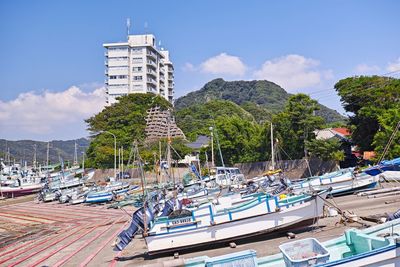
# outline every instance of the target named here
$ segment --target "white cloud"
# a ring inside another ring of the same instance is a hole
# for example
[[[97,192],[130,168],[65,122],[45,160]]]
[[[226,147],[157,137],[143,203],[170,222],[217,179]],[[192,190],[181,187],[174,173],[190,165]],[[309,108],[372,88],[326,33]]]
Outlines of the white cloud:
[[[182,68],[183,71],[187,72],[191,72],[196,70],[196,67],[192,64],[188,62],[184,64]]]
[[[104,88],[99,88],[87,93],[83,92],[80,88],[73,86],[66,90],[61,92],[56,92],[46,91],[42,93],[30,92],[19,94],[17,98],[6,102],[0,100],[0,136],[11,139],[36,138],[44,140],[48,138],[60,139],[80,137],[87,135],[85,131],[86,126],[83,120],[102,110],[105,104],[105,99]]]
[[[400,71],[400,56],[398,59],[393,62],[389,62],[386,69],[387,69],[387,71],[391,72]]]
[[[331,79],[333,75],[331,70],[321,70],[317,68],[320,64],[319,61],[310,58],[306,58],[300,55],[292,54],[266,61],[260,69],[254,72],[254,77],[257,79],[265,79],[274,82],[288,90],[299,89],[316,86],[326,79]]]
[[[380,67],[375,65],[361,64],[360,64],[356,66],[354,72],[355,70],[356,74],[373,74],[380,71]]]
[[[235,56],[229,55],[225,53],[218,54],[220,55],[212,57],[201,63],[200,67],[201,71],[206,73],[223,75],[223,74],[235,76],[243,76],[246,71],[246,65],[242,62],[240,58]]]

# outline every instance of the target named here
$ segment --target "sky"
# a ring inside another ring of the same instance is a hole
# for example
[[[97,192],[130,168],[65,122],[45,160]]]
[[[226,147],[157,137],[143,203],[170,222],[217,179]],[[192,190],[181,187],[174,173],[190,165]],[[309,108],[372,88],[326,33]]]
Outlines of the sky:
[[[126,18],[131,20],[131,34],[153,33],[163,48],[169,50],[175,69],[175,98],[200,88],[211,79],[240,80],[266,79],[275,82],[291,93],[303,92],[329,107],[344,113],[340,100],[333,89],[334,83],[343,78],[356,75],[383,75],[393,71],[400,78],[396,71],[400,69],[400,2],[395,0],[330,0],[264,1],[250,0],[154,1],[50,0],[1,0],[0,5],[0,139],[68,140],[87,136],[85,119],[99,112],[105,106],[104,83],[104,49],[101,44],[126,40]]]

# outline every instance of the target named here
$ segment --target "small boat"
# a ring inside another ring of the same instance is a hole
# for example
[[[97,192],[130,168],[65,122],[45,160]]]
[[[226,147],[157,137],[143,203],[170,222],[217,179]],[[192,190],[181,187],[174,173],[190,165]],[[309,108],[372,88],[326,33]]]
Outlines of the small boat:
[[[257,257],[255,250],[247,250],[211,258],[206,256],[189,259],[185,260],[184,266],[200,267],[207,266],[215,266],[222,263],[231,266],[246,263],[246,266],[273,267],[302,266],[387,266],[397,266],[400,262],[400,218],[383,224],[361,230],[352,229],[346,230],[343,236],[321,243],[312,238],[304,239],[286,243],[280,246],[281,253],[264,257]]]
[[[274,231],[285,228],[292,227],[296,227],[313,224],[322,215],[324,203],[324,199],[329,192],[326,191],[314,194],[305,194],[290,197],[281,200],[276,196],[260,195],[240,205],[237,205],[231,208],[226,208],[222,205],[217,209],[214,203],[210,203],[193,210],[184,210],[179,216],[159,217],[152,221],[150,229],[143,234],[146,242],[149,254],[155,254],[170,251],[177,251],[182,249],[195,247],[218,242],[223,242]]]
[[[246,180],[244,176],[237,167],[216,167],[211,169],[211,174],[209,178],[207,178],[211,181],[215,181],[216,185],[227,186],[231,186],[235,185],[237,186],[241,184],[246,182]]]
[[[310,191],[315,190],[325,190],[331,187],[332,189],[330,194],[335,196],[347,194],[351,193],[355,191],[370,188],[374,188],[379,181],[379,177],[372,176],[368,174],[363,172],[359,173],[355,173],[353,168],[349,168],[345,169],[342,169],[338,171],[329,173],[319,176],[311,177],[292,184],[291,187],[294,193],[298,193]]]
[[[42,183],[40,178],[19,178],[14,181],[14,184],[8,186],[2,187],[0,185],[0,192],[2,196],[9,197],[16,197],[25,195],[32,194],[39,192],[42,188],[44,184]]]
[[[112,200],[119,195],[126,193],[130,190],[129,187],[129,183],[115,182],[105,187],[100,187],[88,193],[85,200],[85,203],[99,203],[108,202]]]
[[[400,158],[394,158],[396,159],[385,161],[383,161],[379,164],[371,167],[363,171],[366,173],[370,175],[376,176],[378,175],[389,181],[392,180],[400,180]]]

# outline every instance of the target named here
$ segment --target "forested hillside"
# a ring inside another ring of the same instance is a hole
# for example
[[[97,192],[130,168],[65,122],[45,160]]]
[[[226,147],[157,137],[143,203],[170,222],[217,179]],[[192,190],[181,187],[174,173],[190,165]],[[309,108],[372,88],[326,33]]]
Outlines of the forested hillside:
[[[271,118],[271,113],[275,114],[283,110],[285,105],[291,94],[287,93],[282,87],[272,82],[264,80],[244,81],[225,81],[222,79],[216,79],[207,83],[200,90],[192,92],[184,96],[177,99],[175,103],[175,107],[178,111],[196,104],[202,104],[212,100],[227,100],[235,103],[251,113],[258,122],[262,122]],[[316,115],[323,117],[326,123],[336,122],[345,120],[345,118],[336,111],[328,108],[322,105],[318,105],[320,109],[316,111]]]

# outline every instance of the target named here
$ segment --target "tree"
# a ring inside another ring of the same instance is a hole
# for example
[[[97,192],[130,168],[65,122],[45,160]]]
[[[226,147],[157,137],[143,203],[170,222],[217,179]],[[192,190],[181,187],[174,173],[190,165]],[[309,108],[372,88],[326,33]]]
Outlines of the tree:
[[[319,109],[318,102],[311,99],[308,95],[302,94],[297,94],[290,97],[285,107],[284,111],[273,117],[273,122],[281,145],[288,157],[296,159],[304,156],[305,141],[309,141],[315,138],[314,130],[321,128],[324,122],[323,118],[314,115],[315,111]]]
[[[399,105],[400,89],[400,80],[391,78],[375,76],[370,77],[363,76],[359,77],[349,78],[339,81],[335,86],[335,88],[339,94],[345,110],[353,113],[349,122],[353,129],[352,140],[359,145],[362,150],[371,150],[375,148],[372,144],[375,135],[378,131],[380,127],[378,119],[378,116],[388,109],[393,108]]]
[[[380,126],[379,130],[374,136],[372,145],[373,145],[377,154],[377,159],[381,156],[384,150],[398,123],[400,123],[400,109],[389,109],[382,112],[378,117],[378,122]],[[396,132],[398,133],[394,137],[393,135],[393,140],[391,146],[389,147],[387,155],[385,155],[385,159],[392,159],[396,157],[399,157],[400,153],[400,132]]]
[[[331,160],[340,161],[344,160],[344,153],[341,148],[341,143],[338,139],[334,138],[330,138],[332,139],[324,140],[319,140],[315,139],[308,141],[306,141],[306,147],[309,154],[313,157],[319,158],[323,160]]]
[[[103,168],[109,168],[113,167],[114,161],[114,140],[112,135],[100,132],[108,131],[115,135],[117,140],[117,147],[123,146],[125,148],[130,148],[133,141],[144,141],[145,137],[146,117],[148,109],[155,106],[159,106],[163,110],[172,108],[171,104],[163,98],[150,93],[148,94],[131,94],[119,98],[119,102],[105,108],[100,112],[85,121],[88,125],[88,130],[93,134],[91,143],[87,151],[87,161],[88,167]],[[128,159],[129,155],[128,149],[124,149],[124,159]],[[143,153],[146,160],[148,156],[144,148]]]
[[[375,150],[373,149],[381,150],[383,146],[380,142],[387,142],[387,134],[379,134],[375,137],[377,133],[383,129],[387,132],[394,131],[393,127],[396,123],[389,123],[384,118],[388,116],[393,119],[392,115],[388,114],[387,111],[392,109],[396,110],[400,109],[400,79],[396,79],[392,78],[375,76],[370,77],[365,76],[353,77],[344,79],[335,84],[335,88],[341,98],[344,109],[352,114],[349,118],[349,125],[352,130],[352,141],[359,146],[362,151]]]
[[[222,154],[224,159],[225,164],[230,165],[241,162],[252,162],[259,161],[261,157],[260,145],[262,141],[261,128],[257,123],[250,121],[241,119],[240,117],[233,115],[235,116],[220,116],[215,121],[215,129],[216,135],[214,139],[218,137]],[[218,147],[216,147],[215,154],[216,163],[221,164],[220,158],[218,152]]]

